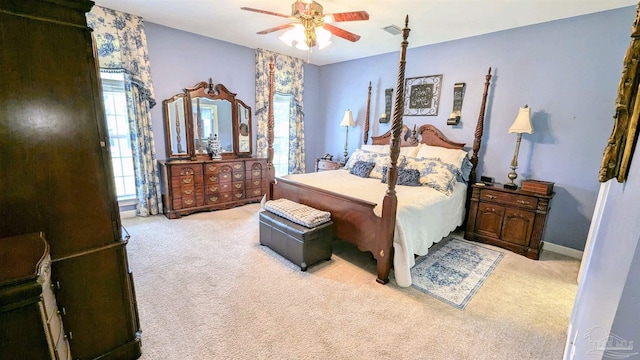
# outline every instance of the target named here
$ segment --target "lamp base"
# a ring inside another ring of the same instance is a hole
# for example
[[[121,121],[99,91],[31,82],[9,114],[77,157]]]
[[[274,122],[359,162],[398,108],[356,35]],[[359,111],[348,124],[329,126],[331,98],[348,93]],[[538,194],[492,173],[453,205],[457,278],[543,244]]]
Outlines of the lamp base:
[[[516,184],[512,183],[503,184],[505,189],[516,190],[518,189],[518,186]]]

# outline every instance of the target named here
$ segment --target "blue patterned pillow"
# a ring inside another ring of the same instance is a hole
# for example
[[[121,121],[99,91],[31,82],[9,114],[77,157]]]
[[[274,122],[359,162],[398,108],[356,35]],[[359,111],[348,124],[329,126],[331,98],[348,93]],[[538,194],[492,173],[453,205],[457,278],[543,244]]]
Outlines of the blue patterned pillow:
[[[414,186],[421,186],[420,179],[420,172],[415,169],[399,168],[398,171],[397,185]],[[387,184],[387,177],[388,167],[384,166],[382,173],[382,182]]]
[[[384,167],[389,167],[391,159],[389,155],[381,155],[375,159],[375,166],[369,176],[372,178],[382,179],[382,173]],[[396,166],[399,168],[403,168],[406,163],[406,157],[400,154],[397,159]]]
[[[376,163],[372,162],[366,162],[361,160],[357,160],[351,168],[349,173],[363,178],[367,178],[373,169]]]
[[[381,154],[373,152],[357,149],[349,158],[347,162],[344,167],[346,169],[351,169],[357,161],[374,162]]]

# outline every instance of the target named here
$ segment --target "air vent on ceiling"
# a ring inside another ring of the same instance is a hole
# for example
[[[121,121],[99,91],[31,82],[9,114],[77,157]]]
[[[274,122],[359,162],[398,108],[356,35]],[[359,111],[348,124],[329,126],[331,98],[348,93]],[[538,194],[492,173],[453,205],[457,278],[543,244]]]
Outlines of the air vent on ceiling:
[[[388,26],[383,28],[383,30],[391,34],[392,35],[397,35],[401,34],[401,28],[395,25],[390,25]]]

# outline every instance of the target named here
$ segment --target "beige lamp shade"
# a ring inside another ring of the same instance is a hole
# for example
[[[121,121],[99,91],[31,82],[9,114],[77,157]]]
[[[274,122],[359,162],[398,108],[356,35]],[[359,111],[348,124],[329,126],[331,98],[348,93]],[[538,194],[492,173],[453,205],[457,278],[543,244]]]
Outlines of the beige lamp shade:
[[[353,119],[352,113],[350,109],[346,110],[343,118],[340,124],[340,126],[345,127],[353,127],[356,125]]]
[[[534,130],[531,124],[531,120],[530,109],[526,104],[524,107],[520,107],[518,114],[514,122],[511,126],[508,131],[510,133],[526,133],[530,134],[534,132]]]

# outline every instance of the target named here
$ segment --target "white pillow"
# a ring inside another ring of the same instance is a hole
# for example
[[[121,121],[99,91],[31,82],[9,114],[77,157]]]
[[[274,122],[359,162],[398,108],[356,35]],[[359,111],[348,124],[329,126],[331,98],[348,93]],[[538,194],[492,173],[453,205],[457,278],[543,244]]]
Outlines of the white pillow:
[[[415,146],[401,147],[400,150],[400,155],[403,155],[409,157],[416,157],[420,149],[422,144],[417,145],[419,146]]]
[[[461,169],[464,157],[468,157],[468,153],[466,151],[459,149],[450,149],[442,147],[426,145],[426,144],[421,147],[416,156],[416,158],[439,158],[441,162],[447,163],[453,165],[457,169]]]
[[[389,145],[374,145],[364,144],[361,146],[361,150],[373,152],[378,153],[389,154],[390,150],[390,149]]]

